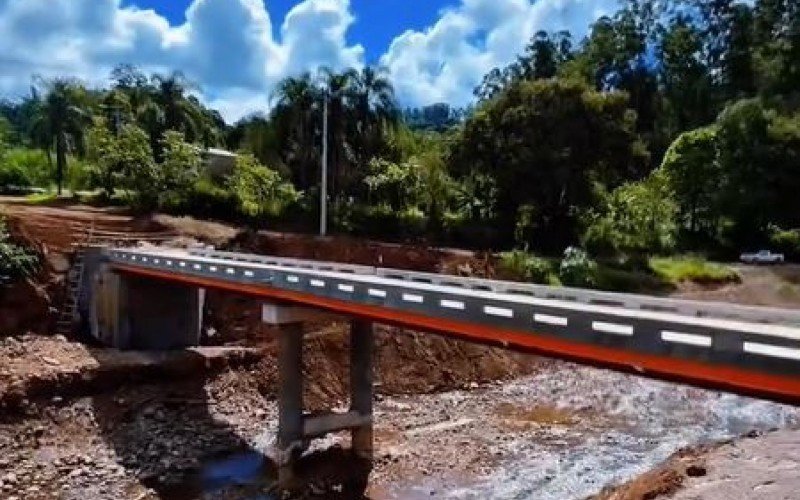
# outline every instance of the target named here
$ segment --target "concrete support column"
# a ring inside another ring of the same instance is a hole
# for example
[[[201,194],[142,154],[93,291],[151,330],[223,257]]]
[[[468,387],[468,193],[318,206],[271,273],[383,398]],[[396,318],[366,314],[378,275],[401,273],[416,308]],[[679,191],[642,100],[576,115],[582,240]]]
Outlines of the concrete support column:
[[[310,321],[331,320],[342,321],[340,317],[334,317],[317,310],[265,303],[262,308],[262,321],[279,328],[278,427],[277,451],[278,479],[279,487],[285,490],[291,490],[294,480],[293,467],[311,440],[335,432],[350,431],[353,451],[359,457],[371,463],[373,452],[373,378],[372,369],[373,323],[356,320],[351,321],[350,377],[351,405],[348,412],[332,412],[304,415],[303,398],[303,323]]]
[[[374,342],[373,323],[354,319],[351,323],[350,342],[351,340],[350,365],[351,411],[357,413],[366,423],[351,430],[353,452],[362,458],[371,461],[373,454],[373,426],[372,422],[373,406],[373,377],[372,354]]]
[[[303,450],[303,361],[302,357],[303,339],[302,323],[281,324],[279,335],[279,349],[278,398],[279,414],[278,437],[278,460],[279,484],[286,485],[292,478],[292,466]]]

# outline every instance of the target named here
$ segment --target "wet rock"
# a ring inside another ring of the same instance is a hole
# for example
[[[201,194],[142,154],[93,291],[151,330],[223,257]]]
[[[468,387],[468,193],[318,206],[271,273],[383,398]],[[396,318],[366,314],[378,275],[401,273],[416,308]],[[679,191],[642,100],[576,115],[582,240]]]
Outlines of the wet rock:
[[[687,467],[686,472],[687,476],[692,477],[702,477],[707,474],[707,470],[704,466],[693,464]]]

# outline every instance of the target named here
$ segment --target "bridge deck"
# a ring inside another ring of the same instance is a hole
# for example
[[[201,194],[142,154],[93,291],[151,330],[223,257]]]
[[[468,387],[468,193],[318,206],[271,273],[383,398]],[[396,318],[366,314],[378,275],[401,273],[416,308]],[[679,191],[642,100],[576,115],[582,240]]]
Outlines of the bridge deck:
[[[356,317],[583,363],[780,401],[800,404],[800,311],[678,300],[452,277],[368,267],[202,250],[151,249],[114,249],[107,252],[112,266],[120,272],[201,287],[221,289],[271,300],[306,305]]]

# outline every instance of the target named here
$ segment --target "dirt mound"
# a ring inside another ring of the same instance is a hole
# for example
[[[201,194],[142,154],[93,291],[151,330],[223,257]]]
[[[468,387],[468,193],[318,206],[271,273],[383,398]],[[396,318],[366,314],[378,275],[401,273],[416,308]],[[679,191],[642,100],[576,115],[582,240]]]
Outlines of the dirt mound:
[[[444,249],[421,245],[404,245],[338,236],[317,237],[303,234],[260,232],[242,232],[225,247],[229,250],[258,253],[282,257],[327,261],[437,273],[442,272],[467,276],[490,277],[495,276],[490,255],[476,255],[472,252],[460,250]]]

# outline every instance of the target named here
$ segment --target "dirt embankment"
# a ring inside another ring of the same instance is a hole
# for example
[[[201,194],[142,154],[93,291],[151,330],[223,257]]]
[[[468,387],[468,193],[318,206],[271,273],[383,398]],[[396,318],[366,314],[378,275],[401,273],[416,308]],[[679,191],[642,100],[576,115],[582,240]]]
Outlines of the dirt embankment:
[[[730,441],[686,448],[677,452],[656,468],[620,486],[608,487],[590,500],[650,500],[668,498],[675,500],[730,500],[734,499],[763,500],[792,500],[798,498],[800,490],[800,434],[797,430],[781,430],[762,434],[755,432]]]

